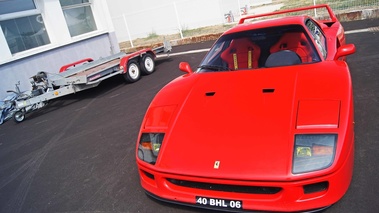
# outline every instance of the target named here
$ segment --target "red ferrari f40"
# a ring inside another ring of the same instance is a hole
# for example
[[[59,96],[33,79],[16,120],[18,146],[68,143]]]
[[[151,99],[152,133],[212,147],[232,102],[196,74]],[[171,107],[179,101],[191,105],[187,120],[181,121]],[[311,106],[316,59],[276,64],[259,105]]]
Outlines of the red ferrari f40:
[[[354,115],[352,81],[345,57],[355,52],[355,45],[345,43],[344,29],[328,5],[317,5],[308,7],[243,17],[236,26],[225,32],[213,45],[196,70],[192,70],[188,63],[182,62],[178,67],[186,73],[163,87],[150,104],[141,126],[136,147],[136,157],[141,185],[148,194],[160,200],[205,208],[229,211],[279,211],[284,212],[321,210],[337,202],[346,192],[352,179],[354,155]],[[262,20],[265,17],[306,11],[304,10],[325,9],[325,17],[317,19],[307,15],[298,15]]]

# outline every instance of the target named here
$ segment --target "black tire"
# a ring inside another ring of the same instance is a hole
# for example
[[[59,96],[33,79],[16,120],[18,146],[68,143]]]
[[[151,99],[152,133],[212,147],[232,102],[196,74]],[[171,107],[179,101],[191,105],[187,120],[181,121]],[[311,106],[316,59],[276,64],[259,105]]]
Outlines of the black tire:
[[[131,83],[135,82],[139,80],[141,76],[140,68],[137,61],[135,60],[131,60],[128,64],[126,73],[123,75],[126,81],[130,83]]]
[[[153,55],[150,53],[146,53],[142,58],[140,62],[140,65],[142,74],[147,75],[148,75],[154,72],[155,70],[155,63]]]
[[[16,112],[15,112],[13,116],[14,120],[16,123],[20,123],[20,122],[24,121],[25,117],[25,112],[21,110],[20,110]]]

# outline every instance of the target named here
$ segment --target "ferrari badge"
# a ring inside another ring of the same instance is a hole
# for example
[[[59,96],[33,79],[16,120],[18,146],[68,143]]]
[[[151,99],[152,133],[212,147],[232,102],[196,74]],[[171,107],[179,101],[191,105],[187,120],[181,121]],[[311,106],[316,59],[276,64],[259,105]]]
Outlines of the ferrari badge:
[[[218,169],[220,165],[220,161],[215,161],[214,165],[214,169]]]

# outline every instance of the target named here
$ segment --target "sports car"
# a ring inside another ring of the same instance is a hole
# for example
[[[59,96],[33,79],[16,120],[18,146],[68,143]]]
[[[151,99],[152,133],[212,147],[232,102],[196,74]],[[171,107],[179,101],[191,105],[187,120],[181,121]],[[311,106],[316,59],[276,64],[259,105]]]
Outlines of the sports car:
[[[317,211],[326,208],[340,200],[348,189],[352,178],[354,155],[354,116],[352,82],[345,56],[355,53],[355,46],[346,42],[343,28],[327,4],[243,17],[238,25],[223,33],[213,45],[195,71],[187,62],[181,62],[178,68],[186,73],[175,79],[160,90],[152,101],[142,122],[136,146],[136,158],[141,184],[147,194],[160,200],[198,207],[229,211]],[[287,15],[291,13],[324,8],[329,17],[317,19],[307,15]],[[283,17],[261,20],[261,17],[288,14]]]

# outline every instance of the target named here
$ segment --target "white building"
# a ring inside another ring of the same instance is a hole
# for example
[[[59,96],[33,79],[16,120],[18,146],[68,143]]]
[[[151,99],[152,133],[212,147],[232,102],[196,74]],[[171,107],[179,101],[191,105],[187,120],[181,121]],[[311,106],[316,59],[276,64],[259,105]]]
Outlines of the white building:
[[[20,81],[20,86],[21,90],[30,90],[31,87],[29,78],[34,75],[39,71],[44,71],[57,74],[61,66],[77,61],[84,58],[91,58],[96,59],[114,54],[120,51],[108,7],[107,2],[103,0],[0,0],[0,101],[7,95],[6,90],[14,90],[15,84]]]

